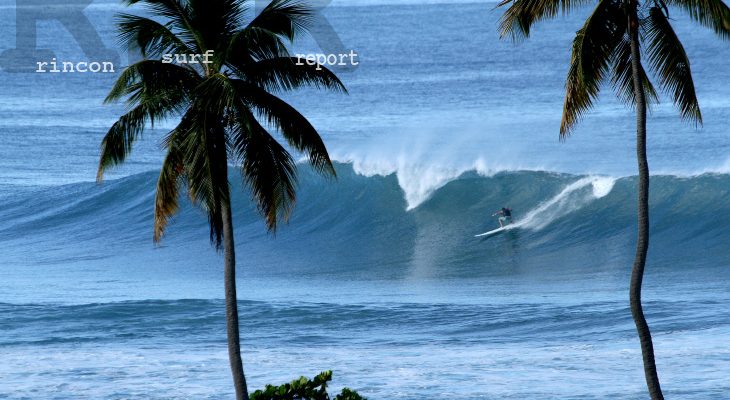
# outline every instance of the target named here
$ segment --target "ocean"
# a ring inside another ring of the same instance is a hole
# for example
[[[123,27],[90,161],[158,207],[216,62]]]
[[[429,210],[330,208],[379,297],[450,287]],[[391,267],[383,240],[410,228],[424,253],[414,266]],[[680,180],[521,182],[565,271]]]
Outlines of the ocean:
[[[243,359],[250,390],[333,369],[332,393],[347,385],[370,399],[641,399],[647,397],[638,341],[628,307],[628,285],[636,232],[634,122],[631,111],[617,101],[609,86],[572,136],[560,143],[558,133],[571,41],[589,10],[540,24],[529,40],[519,43],[498,40],[498,13],[491,2],[334,1],[323,12],[344,45],[360,54],[360,66],[339,75],[351,93],[344,95],[307,90],[284,96],[317,126],[336,162],[337,180],[322,179],[303,164],[299,174],[299,196],[292,219],[274,234],[267,232],[236,172],[232,172]],[[126,165],[113,171],[102,185],[94,182],[101,138],[125,107],[102,103],[117,74],[0,73],[0,399],[229,399],[233,392],[227,358],[223,294],[223,259],[210,244],[205,214],[186,202],[159,247],[151,242],[154,187],[162,157],[160,141],[171,120],[147,131]],[[668,98],[653,107],[649,117],[649,159],[651,168],[651,242],[643,295],[662,385],[668,399],[728,399],[730,355],[730,250],[730,131],[729,45],[675,11],[672,19],[689,55],[705,123],[701,128],[681,121]],[[85,60],[73,36],[57,21],[38,22],[38,47],[52,49],[60,60]],[[115,47],[113,16],[124,8],[112,1],[94,1],[84,12],[109,48]],[[15,47],[15,2],[0,0],[0,51]],[[503,206],[512,207],[519,228],[486,240],[473,237],[498,226],[491,214]],[[311,37],[297,47],[300,52],[320,52]]]

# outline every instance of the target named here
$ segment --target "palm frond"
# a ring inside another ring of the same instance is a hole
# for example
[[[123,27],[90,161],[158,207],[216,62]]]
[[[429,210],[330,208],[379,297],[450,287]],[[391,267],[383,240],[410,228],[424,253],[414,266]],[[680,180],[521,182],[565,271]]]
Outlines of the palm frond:
[[[247,28],[240,31],[232,38],[224,55],[224,63],[238,74],[240,74],[250,65],[258,61],[262,60],[282,57],[287,58],[291,57],[287,47],[280,37],[260,28]]]
[[[169,27],[151,19],[129,14],[119,14],[117,18],[118,32],[118,36],[121,43],[126,49],[135,50],[139,50],[141,54],[144,58],[156,58],[160,57],[164,54],[194,54],[195,52],[191,47],[172,32]]]
[[[185,0],[123,0],[126,5],[131,6],[139,4],[144,6],[149,14],[161,17],[165,20],[165,25],[170,27],[173,32],[184,42],[194,50],[194,54],[203,54],[207,48],[202,38],[191,20],[191,11],[189,1]]]
[[[224,52],[230,40],[242,27],[243,12],[244,12],[243,2],[239,0],[187,0],[190,24],[202,46],[207,50],[214,50],[214,62],[220,65],[221,60],[220,55]]]
[[[251,190],[253,199],[265,220],[269,230],[275,231],[279,220],[287,221],[293,208],[296,198],[296,165],[290,154],[273,138],[246,107],[239,107],[236,113],[237,120],[230,132],[233,151],[236,155],[241,165],[241,171],[244,181]]]
[[[321,174],[335,176],[335,171],[326,148],[319,134],[309,121],[293,107],[281,99],[257,87],[249,85],[241,81],[234,81],[245,106],[253,109],[271,125],[275,126],[291,146],[297,150],[306,153],[312,166]]]
[[[186,0],[123,0],[122,3],[127,6],[142,5],[152,14],[164,17],[174,22],[178,23],[187,17],[186,4]]]
[[[253,27],[249,27],[240,31],[233,37],[227,50],[225,59],[227,64],[239,70],[245,66],[260,60],[282,57],[291,57],[288,49],[282,38],[264,29]]]
[[[665,2],[669,5],[679,7],[688,13],[690,17],[704,26],[712,29],[720,36],[725,39],[730,39],[730,9],[723,0],[668,0]]]
[[[573,9],[583,5],[590,4],[590,0],[502,0],[497,6],[498,8],[508,6],[499,23],[499,33],[502,38],[509,36],[514,40],[529,37],[532,25],[537,22],[555,17],[561,12],[564,14]]]
[[[105,101],[110,102],[128,97],[128,102],[133,109],[118,119],[109,130],[102,141],[100,159],[97,174],[97,180],[101,181],[106,170],[123,162],[131,152],[134,143],[143,132],[147,124],[154,126],[155,122],[182,112],[190,100],[189,96],[192,89],[196,84],[198,77],[190,70],[171,64],[166,64],[153,60],[143,60],[125,69],[117,80]]]
[[[561,138],[566,138],[585,112],[591,108],[600,91],[600,87],[612,61],[612,57],[620,43],[626,30],[626,20],[619,4],[609,0],[601,0],[582,28],[577,32],[574,40],[570,68],[566,83],[566,94],[560,131]]]
[[[158,244],[164,235],[167,225],[172,217],[179,209],[179,191],[181,184],[181,178],[183,170],[182,156],[177,146],[171,145],[163,162],[156,188],[154,214],[154,242]]]
[[[702,124],[702,117],[694,86],[689,60],[683,46],[662,10],[657,7],[651,7],[649,17],[643,21],[642,26],[647,44],[647,51],[651,67],[658,77],[660,82],[660,87],[671,95],[680,112],[681,117],[699,124]]]
[[[226,114],[226,110],[228,110],[240,103],[240,99],[231,78],[225,74],[221,73],[217,73],[207,77],[196,89],[197,98],[199,99],[200,105],[210,110],[219,110],[221,115]]]
[[[105,104],[126,98],[129,105],[145,104],[151,107],[167,109],[171,112],[180,110],[189,99],[192,91],[201,79],[199,74],[195,70],[177,65],[165,63],[158,60],[143,60],[124,69],[117,80],[106,98]]]
[[[287,91],[307,86],[312,86],[319,89],[325,89],[347,93],[347,89],[334,73],[325,67],[316,65],[310,65],[306,63],[300,63],[298,59],[293,57],[275,57],[261,60],[247,66],[240,73],[241,77],[248,82],[269,91]]]
[[[202,104],[194,104],[183,118],[179,127],[175,141],[179,144],[185,170],[185,176],[191,201],[205,210],[209,220],[211,242],[220,250],[222,242],[222,229],[223,225],[221,209],[222,203],[230,201],[230,192],[227,174],[227,151],[225,134],[223,124],[220,117],[214,113],[206,110]]]
[[[307,154],[312,165],[318,172],[328,175],[334,175],[335,172],[323,141],[316,130],[307,119],[289,104],[263,89],[238,79],[231,79],[223,74],[217,74],[208,78],[197,90],[206,99],[204,103],[205,109],[232,110],[226,114],[234,113],[241,114],[240,109],[254,110],[271,125],[277,128],[290,145],[295,149]],[[239,125],[236,129],[243,129]],[[241,116],[238,121],[240,125]]]
[[[251,21],[248,27],[262,29],[264,30],[292,41],[298,36],[307,32],[308,28],[311,23],[313,11],[302,2],[291,0],[273,0]]]
[[[262,108],[264,103],[268,108],[276,101],[277,110],[269,110],[270,114],[283,118],[289,118],[281,122],[281,131],[295,148],[309,150],[313,164],[323,171],[329,172],[327,166],[333,171],[323,143],[306,119],[294,111],[302,120],[291,121],[296,115],[281,115],[294,109],[289,105],[263,90],[237,79],[231,79],[223,74],[216,74],[205,80],[196,91],[206,100],[201,104],[205,109],[228,110],[224,113],[229,116],[227,126],[227,142],[230,151],[238,160],[245,183],[250,188],[258,209],[264,217],[269,229],[275,230],[279,220],[286,220],[292,210],[295,198],[296,166],[291,156],[256,119],[251,110]],[[300,143],[293,138],[295,134],[307,137],[311,131],[315,132],[316,138],[314,142]],[[291,132],[293,123],[299,124],[296,132]],[[278,127],[276,119],[272,116],[270,122]],[[252,96],[259,102],[253,101]]]
[[[131,152],[134,143],[142,133],[149,117],[148,111],[145,107],[141,106],[132,110],[118,119],[111,127],[102,140],[99,164],[97,174],[97,181],[101,183],[105,171],[114,166],[121,164]]]
[[[617,96],[623,103],[633,106],[636,104],[633,76],[631,50],[629,34],[625,34],[622,41],[619,44],[613,56],[613,72],[611,81]],[[643,83],[647,105],[655,104],[659,102],[659,97],[652,83],[646,73],[644,67],[640,64],[639,72]]]

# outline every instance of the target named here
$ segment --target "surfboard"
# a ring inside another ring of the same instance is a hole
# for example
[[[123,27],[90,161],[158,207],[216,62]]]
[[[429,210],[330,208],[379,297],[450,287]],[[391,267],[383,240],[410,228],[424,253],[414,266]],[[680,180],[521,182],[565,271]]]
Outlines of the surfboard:
[[[503,227],[499,228],[480,234],[475,235],[475,237],[489,237],[503,232],[506,231],[515,227],[515,226],[511,224]]]

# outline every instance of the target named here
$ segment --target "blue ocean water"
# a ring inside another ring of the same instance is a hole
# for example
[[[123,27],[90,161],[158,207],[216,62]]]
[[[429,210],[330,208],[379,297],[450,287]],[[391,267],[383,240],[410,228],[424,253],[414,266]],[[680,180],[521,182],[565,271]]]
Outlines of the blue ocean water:
[[[274,235],[267,234],[237,176],[233,176],[243,355],[251,389],[333,368],[335,388],[350,386],[371,399],[645,399],[640,351],[628,308],[628,281],[635,240],[635,186],[631,113],[606,90],[597,107],[564,144],[557,137],[570,42],[582,15],[541,24],[530,40],[517,44],[497,40],[495,3],[374,2],[333,3],[325,13],[344,43],[361,54],[361,66],[341,77],[351,92],[347,96],[306,91],[288,97],[320,130],[337,162],[338,180],[326,180],[301,167],[298,204],[290,222]],[[100,186],[93,182],[101,137],[125,107],[101,103],[116,74],[17,74],[0,71],[0,322],[0,399],[226,399],[232,392],[226,358],[221,258],[210,245],[203,213],[186,204],[160,247],[152,245],[152,209],[163,128],[147,132],[130,161]],[[700,130],[681,122],[669,102],[655,106],[650,117],[650,160],[652,167],[652,241],[644,290],[645,310],[654,334],[658,368],[668,398],[722,399],[729,390],[730,340],[730,253],[727,249],[730,214],[728,58],[730,47],[676,13],[674,24],[689,53],[706,124]],[[54,49],[59,59],[84,59],[72,37],[56,22],[40,22],[38,47]],[[111,1],[95,2],[85,11],[109,47],[114,45],[112,17],[122,7]],[[484,241],[472,236],[496,226],[489,215],[504,204],[514,208],[518,229]],[[0,51],[14,46],[14,3],[1,0]],[[303,43],[301,51],[318,51],[312,40]]]

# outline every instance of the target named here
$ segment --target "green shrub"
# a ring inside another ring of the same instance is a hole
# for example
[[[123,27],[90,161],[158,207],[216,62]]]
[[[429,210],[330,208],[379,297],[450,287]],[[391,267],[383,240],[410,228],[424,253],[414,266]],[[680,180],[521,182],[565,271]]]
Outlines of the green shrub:
[[[332,380],[332,371],[324,371],[311,380],[303,376],[291,382],[279,386],[267,385],[264,390],[257,390],[250,396],[250,400],[366,400],[356,392],[348,388],[344,388],[338,395],[331,399],[327,391],[327,384]]]

